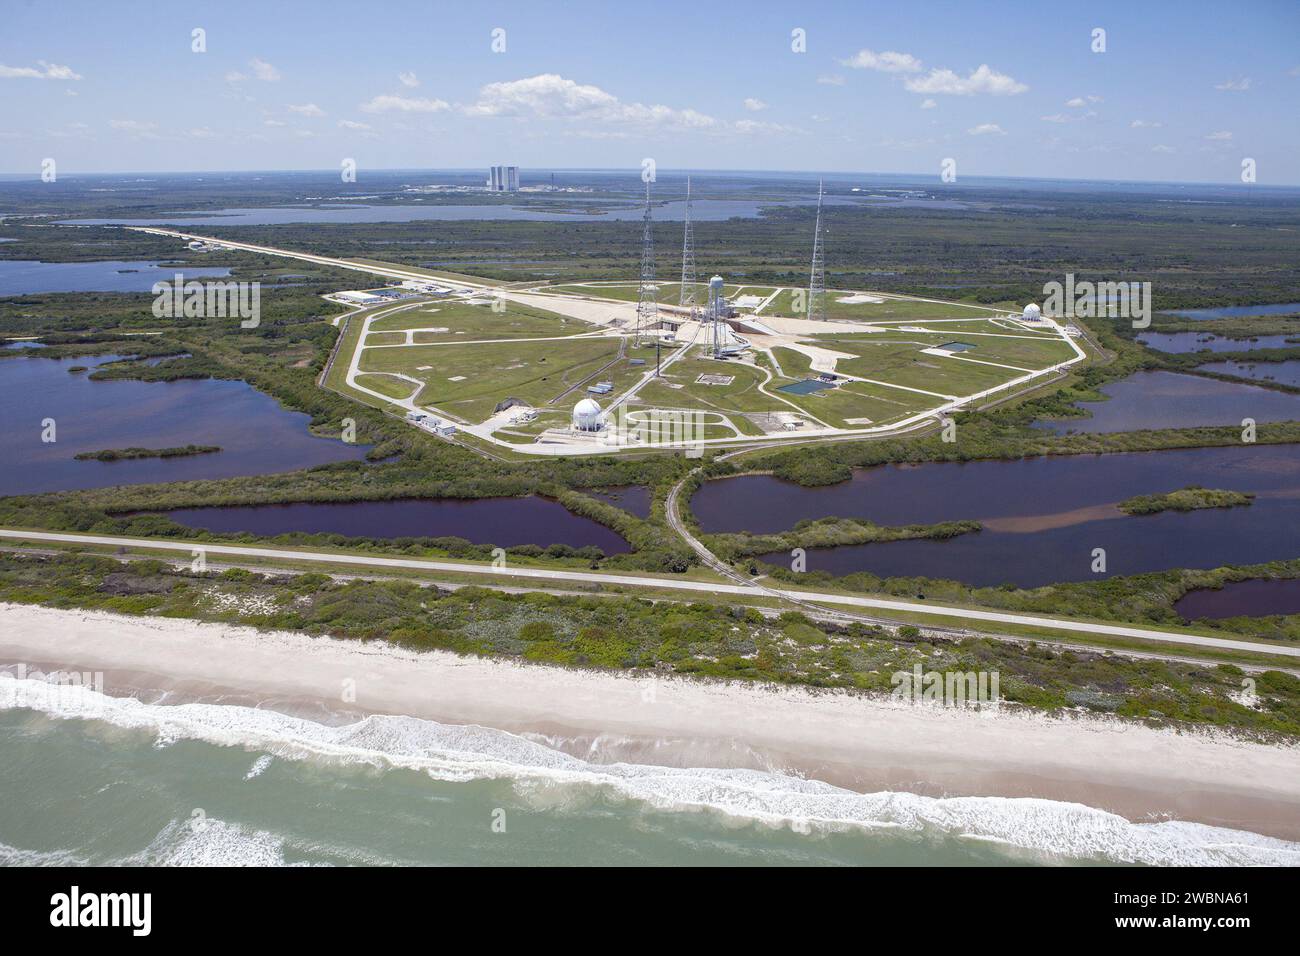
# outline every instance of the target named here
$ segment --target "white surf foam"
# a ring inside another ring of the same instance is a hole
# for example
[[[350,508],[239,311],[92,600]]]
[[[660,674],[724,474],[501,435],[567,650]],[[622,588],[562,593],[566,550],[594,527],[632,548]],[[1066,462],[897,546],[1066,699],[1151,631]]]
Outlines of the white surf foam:
[[[665,767],[625,763],[595,764],[510,733],[472,725],[447,725],[406,716],[373,716],[345,726],[330,726],[268,710],[209,704],[156,705],[84,691],[76,695],[50,695],[47,686],[32,680],[0,679],[0,709],[31,708],[59,718],[89,718],[151,733],[162,744],[184,739],[259,750],[289,759],[314,759],[418,770],[441,781],[513,780],[525,797],[530,789],[543,789],[552,803],[557,787],[603,788],[662,811],[707,810],[735,818],[812,831],[889,828],[979,839],[1057,857],[1165,865],[1300,865],[1300,845],[1252,833],[1185,822],[1135,823],[1113,813],[1078,804],[1031,798],[974,797],[934,798],[903,792],[858,793],[821,782],[760,770]],[[273,838],[244,834],[237,840],[220,828],[206,839],[199,833],[154,855],[162,862],[203,862],[229,855],[271,863],[284,858]]]
[[[268,832],[244,827],[209,817],[174,822],[160,832],[146,849],[124,861],[124,865],[143,866],[166,866],[277,867],[286,865],[283,840]]]
[[[271,764],[273,760],[272,756],[266,754],[259,756],[245,776],[244,780],[251,780],[261,775]]]

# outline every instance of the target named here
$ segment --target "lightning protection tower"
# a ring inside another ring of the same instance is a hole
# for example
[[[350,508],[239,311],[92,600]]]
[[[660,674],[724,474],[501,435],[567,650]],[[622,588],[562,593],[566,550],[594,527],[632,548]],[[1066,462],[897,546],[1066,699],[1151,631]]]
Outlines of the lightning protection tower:
[[[807,319],[826,321],[827,313],[824,266],[824,246],[822,212],[822,203],[823,191],[822,184],[819,180],[819,189],[810,280],[807,307]]]
[[[683,307],[696,305],[696,273],[693,243],[693,228],[691,218],[691,183],[688,175],[686,199],[681,284],[680,288],[679,305]]]
[[[643,221],[643,241],[636,323],[635,344],[639,346],[642,342],[643,330],[653,328],[658,324],[657,289],[655,282],[655,271],[651,213],[650,182],[646,182],[646,200]]]

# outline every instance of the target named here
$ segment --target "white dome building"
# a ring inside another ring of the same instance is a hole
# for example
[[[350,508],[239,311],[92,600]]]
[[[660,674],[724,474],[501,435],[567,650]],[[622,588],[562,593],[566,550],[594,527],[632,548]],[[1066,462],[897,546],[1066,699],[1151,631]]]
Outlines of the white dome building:
[[[1037,304],[1031,303],[1025,306],[1022,316],[1023,321],[1039,323],[1042,319],[1040,307]]]
[[[572,416],[572,426],[574,430],[589,432],[599,431],[603,426],[603,415],[600,405],[594,400],[590,398],[584,398],[575,405]]]

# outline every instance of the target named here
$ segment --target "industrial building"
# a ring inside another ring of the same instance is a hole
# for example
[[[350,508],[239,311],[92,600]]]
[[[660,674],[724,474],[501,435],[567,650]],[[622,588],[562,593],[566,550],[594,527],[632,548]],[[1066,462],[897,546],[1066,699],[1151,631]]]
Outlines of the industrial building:
[[[517,191],[519,187],[519,167],[513,166],[492,165],[489,169],[489,176],[487,182],[487,186],[490,191]]]
[[[412,411],[406,415],[407,421],[428,432],[444,438],[451,438],[456,434],[457,428],[453,423],[422,412]]]

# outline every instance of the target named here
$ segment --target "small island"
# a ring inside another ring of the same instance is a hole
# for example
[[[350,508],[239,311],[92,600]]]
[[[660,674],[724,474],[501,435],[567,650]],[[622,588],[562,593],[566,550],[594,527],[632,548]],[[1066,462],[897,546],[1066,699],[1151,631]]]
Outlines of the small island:
[[[1126,514],[1135,515],[1154,514],[1169,510],[1188,511],[1215,508],[1227,508],[1251,505],[1255,494],[1216,489],[1209,489],[1193,485],[1169,493],[1135,496],[1119,503],[1117,507]]]
[[[83,452],[75,455],[75,460],[111,461],[148,458],[167,458],[216,453],[222,450],[220,446],[203,446],[190,444],[185,446],[156,449],[133,447],[121,449],[109,449],[91,452]]]

